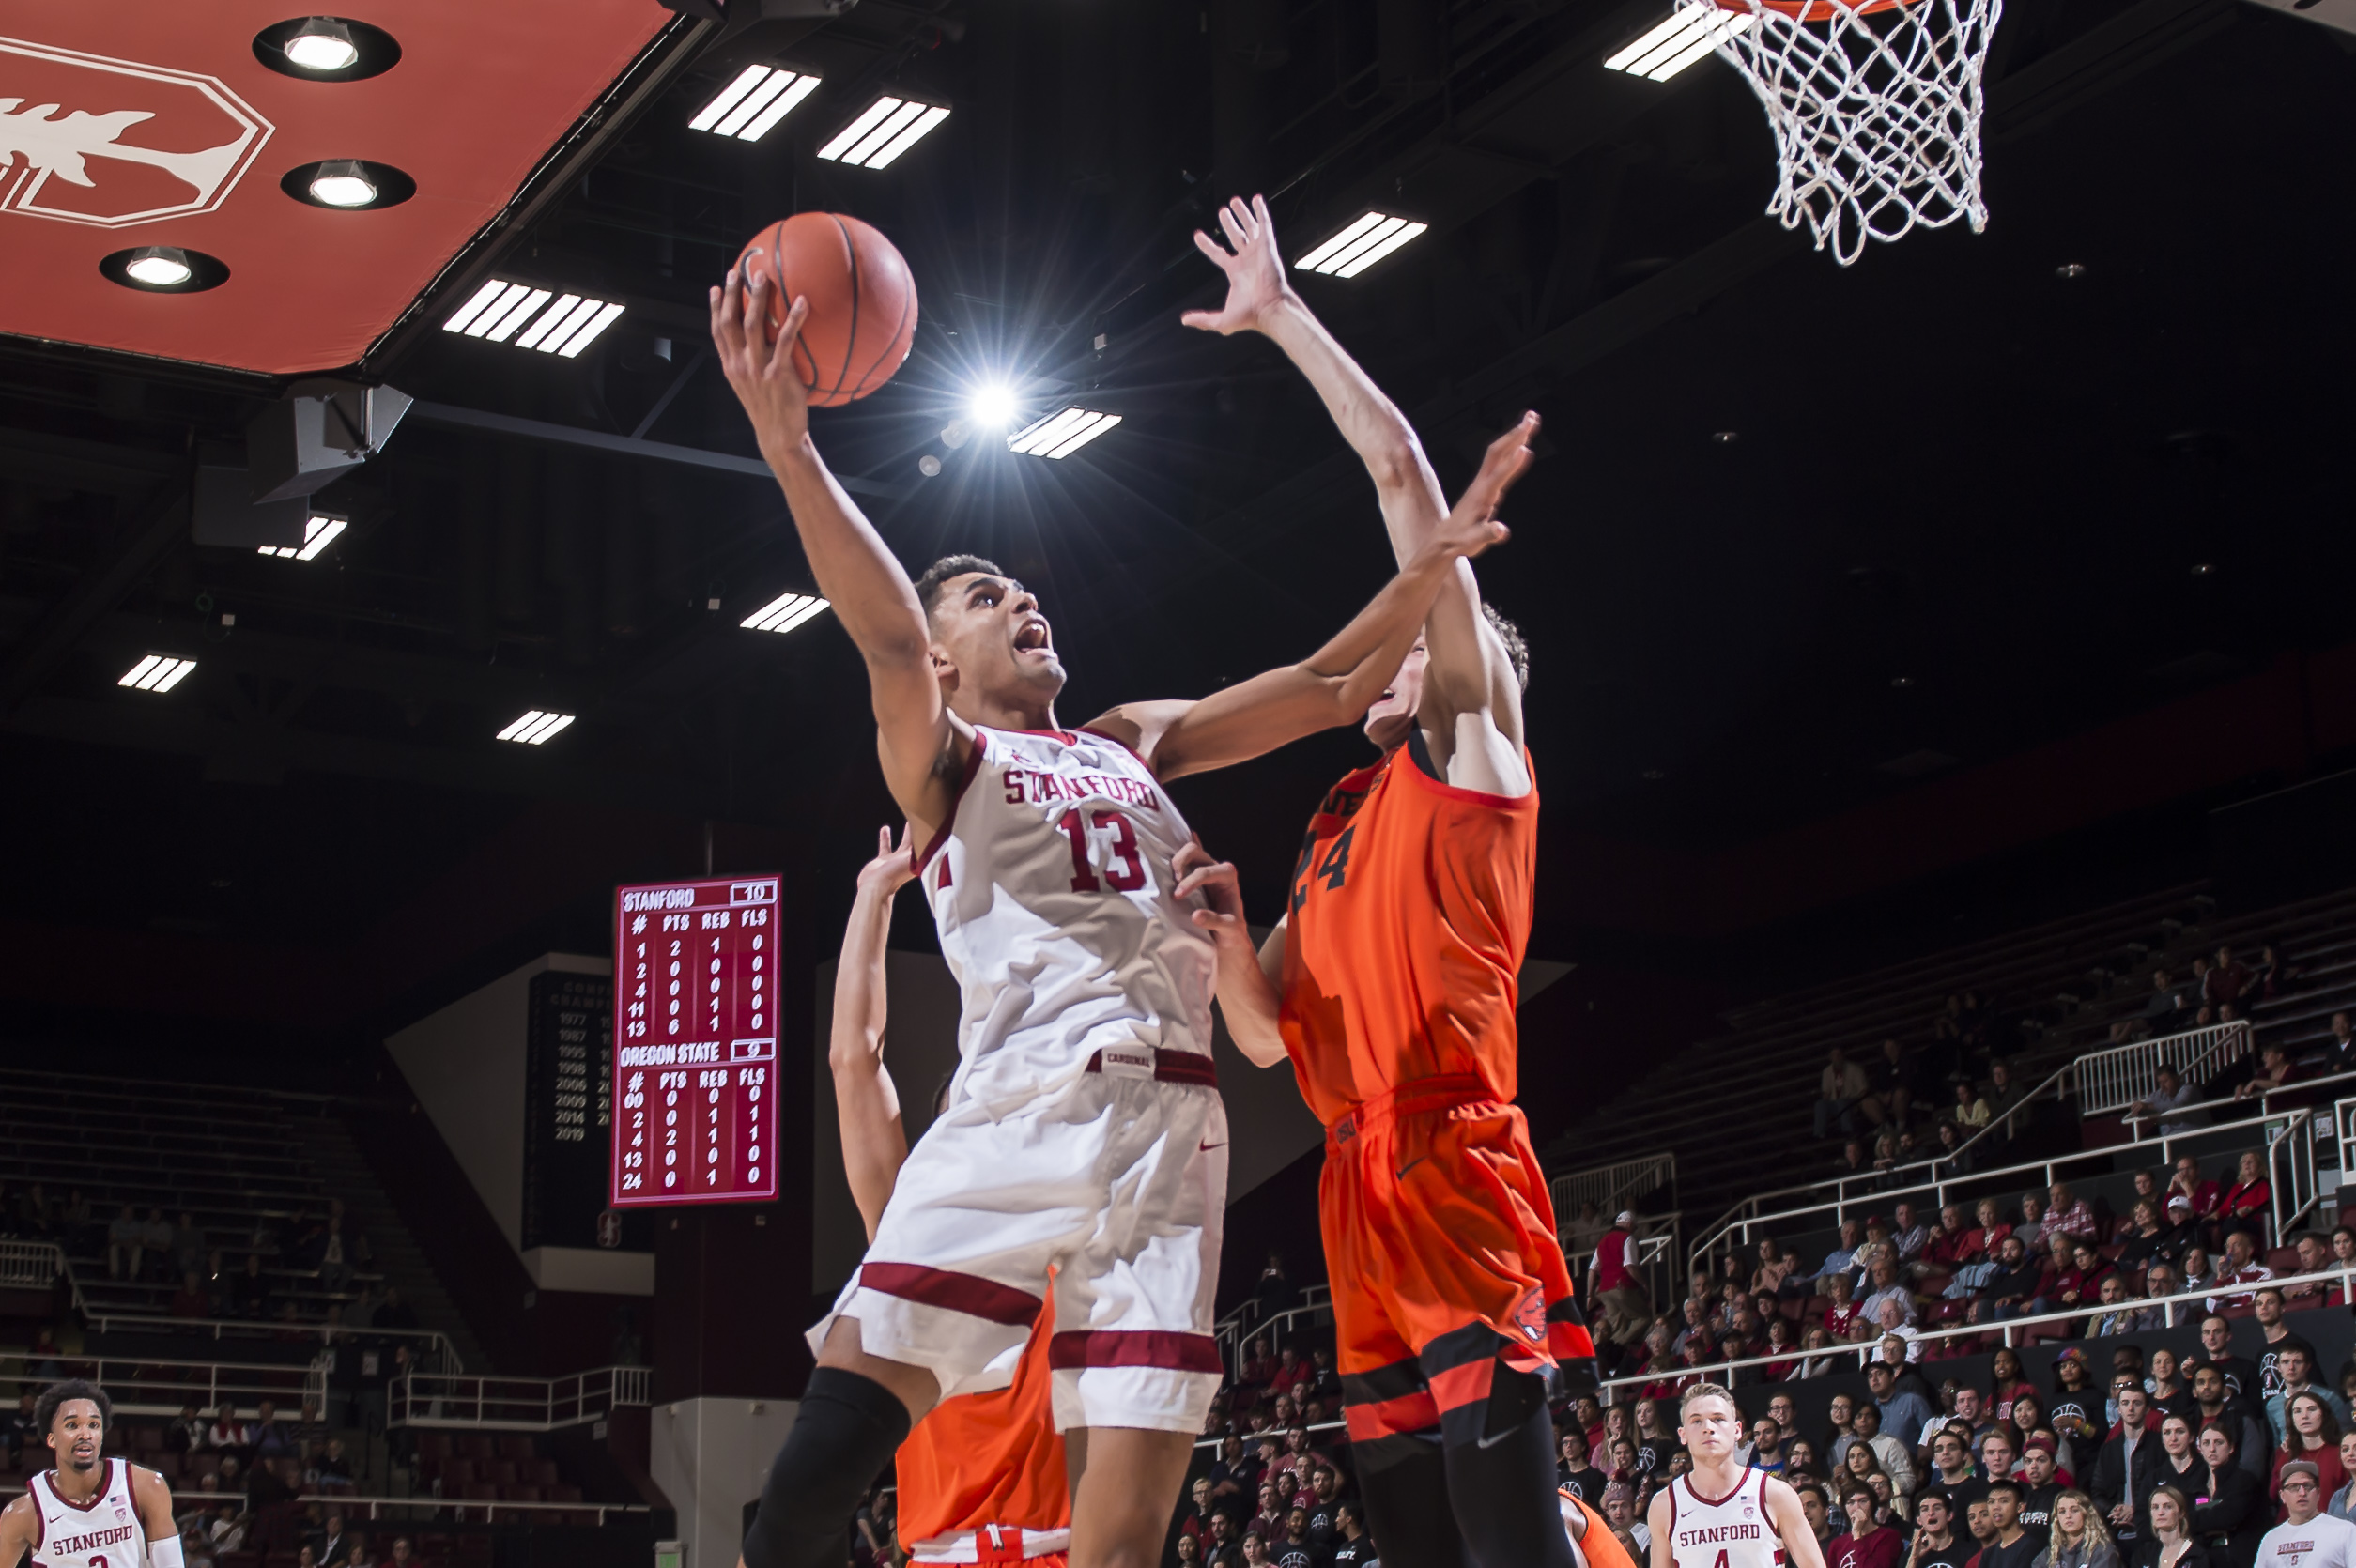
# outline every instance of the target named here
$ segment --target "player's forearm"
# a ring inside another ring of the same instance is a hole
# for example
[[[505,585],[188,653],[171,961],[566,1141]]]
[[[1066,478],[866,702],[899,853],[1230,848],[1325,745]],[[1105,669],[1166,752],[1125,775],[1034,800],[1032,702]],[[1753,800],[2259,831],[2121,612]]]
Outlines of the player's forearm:
[[[1238,1050],[1255,1065],[1264,1068],[1281,1065],[1287,1058],[1278,1022],[1281,1003],[1278,992],[1264,973],[1257,953],[1240,941],[1219,944],[1216,993],[1222,1015]]]
[[[1378,490],[1397,559],[1402,564],[1419,547],[1444,508],[1436,478],[1406,417],[1306,306],[1289,288],[1280,303],[1261,316],[1259,329],[1277,344],[1312,384],[1343,437],[1365,465]]]
[[[1334,707],[1346,723],[1363,714],[1390,684],[1421,633],[1434,603],[1462,561],[1458,558],[1427,545],[1399,571],[1367,607],[1300,669],[1329,684]]]
[[[904,569],[831,472],[806,434],[797,440],[773,439],[763,435],[762,449],[779,483],[821,593],[870,666],[886,665],[926,670],[930,638],[923,610]]]
[[[906,1154],[906,1142],[894,1084],[883,1061],[887,993],[885,966],[891,901],[874,884],[861,882],[838,964],[828,1050],[846,1176],[871,1240]]]

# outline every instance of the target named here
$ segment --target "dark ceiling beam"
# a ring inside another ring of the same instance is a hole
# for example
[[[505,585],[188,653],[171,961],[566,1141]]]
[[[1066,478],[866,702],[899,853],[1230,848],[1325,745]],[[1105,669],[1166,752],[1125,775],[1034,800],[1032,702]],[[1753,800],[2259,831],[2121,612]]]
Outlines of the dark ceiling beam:
[[[98,622],[116,608],[144,576],[176,546],[188,539],[190,525],[187,484],[169,480],[156,488],[124,531],[124,541],[111,557],[78,580],[0,673],[0,715],[9,715],[54,666]]]
[[[701,468],[773,481],[775,476],[765,461],[500,413],[422,401],[413,405],[407,417],[408,423],[480,432],[550,444],[578,447],[611,454]],[[911,493],[909,487],[839,473],[836,478],[852,494],[891,500],[902,500]]]
[[[185,478],[188,465],[184,455],[112,443],[85,440],[42,432],[9,428],[0,430],[0,471],[90,493],[132,497],[146,497],[158,483]]]

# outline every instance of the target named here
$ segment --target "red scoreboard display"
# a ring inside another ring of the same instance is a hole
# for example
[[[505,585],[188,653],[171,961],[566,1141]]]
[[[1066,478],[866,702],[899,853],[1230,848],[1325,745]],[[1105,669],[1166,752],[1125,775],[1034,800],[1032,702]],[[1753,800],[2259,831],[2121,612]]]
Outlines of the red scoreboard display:
[[[742,876],[620,887],[616,896],[611,1204],[617,1208],[768,1200],[778,1196],[777,1095],[778,877]]]

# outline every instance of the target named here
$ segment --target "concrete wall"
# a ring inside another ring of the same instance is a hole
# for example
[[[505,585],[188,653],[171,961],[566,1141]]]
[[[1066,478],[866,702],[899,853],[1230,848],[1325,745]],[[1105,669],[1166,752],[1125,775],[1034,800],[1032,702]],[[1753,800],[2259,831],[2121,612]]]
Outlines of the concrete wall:
[[[684,1568],[733,1568],[742,1545],[746,1505],[758,1499],[771,1464],[797,1413],[798,1402],[698,1397],[653,1407],[649,1473],[677,1512],[678,1537],[685,1546]]]

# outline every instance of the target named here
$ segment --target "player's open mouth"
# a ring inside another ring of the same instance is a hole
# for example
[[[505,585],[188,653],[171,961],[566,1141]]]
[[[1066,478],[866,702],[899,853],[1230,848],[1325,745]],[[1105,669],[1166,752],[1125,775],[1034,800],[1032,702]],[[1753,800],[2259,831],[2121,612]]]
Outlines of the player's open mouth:
[[[1034,619],[1025,623],[1015,635],[1014,645],[1018,652],[1039,653],[1052,652],[1050,629],[1046,622],[1039,619]]]

